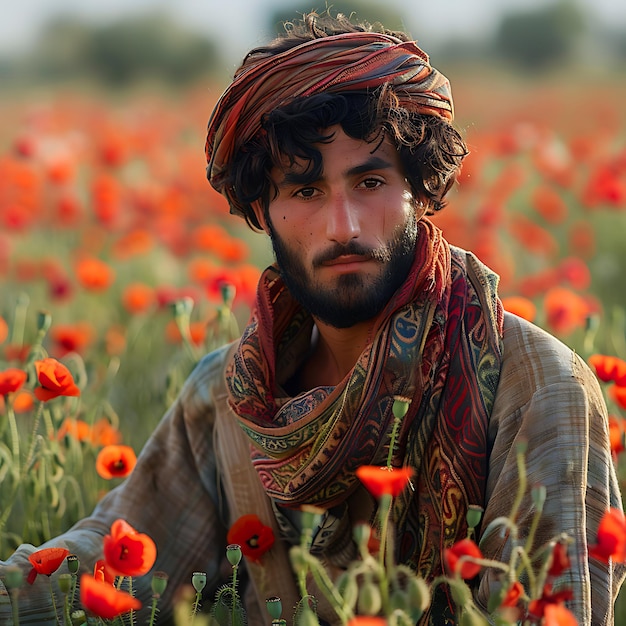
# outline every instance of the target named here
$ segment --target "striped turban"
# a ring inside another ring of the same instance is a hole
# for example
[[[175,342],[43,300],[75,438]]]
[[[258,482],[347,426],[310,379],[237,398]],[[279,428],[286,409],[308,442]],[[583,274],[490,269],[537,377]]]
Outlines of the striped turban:
[[[383,85],[391,86],[400,106],[412,111],[429,115],[437,115],[448,120],[453,119],[453,105],[449,82],[444,76],[429,64],[428,57],[413,41],[404,42],[395,37],[384,34],[365,32],[352,32],[313,39],[278,54],[261,57],[242,66],[218,101],[209,121],[205,148],[208,166],[207,177],[212,186],[229,199],[232,213],[243,215],[243,211],[225,185],[224,180],[234,157],[242,147],[259,133],[265,115],[297,99],[323,93],[366,92]]]

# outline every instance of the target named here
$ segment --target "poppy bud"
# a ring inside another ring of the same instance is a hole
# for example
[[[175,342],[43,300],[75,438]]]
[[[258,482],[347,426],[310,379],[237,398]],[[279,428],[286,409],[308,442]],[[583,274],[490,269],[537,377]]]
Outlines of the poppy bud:
[[[38,312],[37,319],[37,330],[42,333],[46,333],[49,329],[51,325],[52,319],[50,313],[43,310]]]
[[[87,623],[86,614],[84,610],[79,610],[72,612],[71,617],[72,626],[80,626]]]
[[[473,529],[479,524],[484,510],[481,506],[477,505],[469,505],[468,510],[466,516],[466,520],[469,528]]]
[[[19,567],[14,566],[10,566],[5,569],[4,581],[5,579],[6,586],[10,589],[18,588],[22,586],[24,579],[22,571]]]
[[[234,567],[238,566],[241,560],[242,556],[241,546],[237,544],[229,544],[226,549],[226,553],[228,561]]]
[[[68,569],[71,574],[75,574],[79,571],[80,563],[78,556],[73,554],[71,554],[66,557],[66,561]]]
[[[153,575],[151,582],[151,588],[154,595],[158,597],[162,596],[167,586],[168,580],[168,575],[164,572],[160,571],[156,571]]]
[[[532,488],[531,493],[532,499],[535,506],[538,512],[542,512],[546,497],[546,487],[543,485],[537,485]]]
[[[194,572],[192,576],[192,584],[197,593],[199,593],[203,590],[206,585],[207,581],[206,577],[206,573],[202,572]]]
[[[68,573],[63,573],[58,576],[58,583],[60,591],[65,595],[71,591],[72,585],[72,575]]]
[[[266,599],[266,607],[268,612],[270,616],[273,620],[279,620],[282,614],[282,603],[280,597],[274,596]]]
[[[297,615],[294,621],[295,626],[320,626],[319,620],[315,613],[308,605],[304,605]]]
[[[431,603],[430,588],[423,578],[414,575],[409,577],[407,584],[407,594],[412,607],[422,612],[426,610]]]
[[[357,605],[358,607],[358,613],[369,616],[378,614],[382,607],[382,599],[379,587],[372,581],[371,577],[366,577],[361,586]]]
[[[336,586],[337,590],[343,599],[346,606],[353,610],[356,605],[357,599],[358,599],[359,589],[355,576],[348,571],[344,571],[339,577],[336,582]]]
[[[409,408],[410,403],[409,399],[402,397],[398,396],[394,398],[392,408],[393,415],[396,419],[400,419],[404,417],[407,413]]]

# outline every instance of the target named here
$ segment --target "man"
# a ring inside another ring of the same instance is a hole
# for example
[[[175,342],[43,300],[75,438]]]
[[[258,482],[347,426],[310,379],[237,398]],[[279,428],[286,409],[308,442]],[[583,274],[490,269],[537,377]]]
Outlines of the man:
[[[612,624],[612,605],[623,576],[622,568],[586,558],[603,513],[622,504],[609,451],[607,415],[595,378],[580,359],[548,334],[503,311],[496,292],[497,277],[470,253],[450,246],[427,216],[440,210],[468,149],[452,125],[453,107],[448,80],[429,65],[426,55],[403,34],[378,33],[340,18],[308,16],[284,37],[249,54],[210,117],[206,146],[209,182],[227,197],[232,211],[270,236],[277,261],[260,279],[256,305],[241,340],[207,356],[194,371],[181,394],[147,444],[131,477],[103,500],[92,515],[53,542],[77,554],[87,571],[100,555],[102,538],[117,517],[154,538],[158,553],[155,569],[167,572],[171,580],[160,607],[166,617],[175,592],[197,570],[206,571],[210,589],[225,581],[224,559],[227,529],[241,514],[256,513],[280,538],[259,564],[247,564],[254,581],[246,598],[250,624],[268,623],[261,602],[272,592],[291,600],[295,586],[285,558],[286,546],[299,538],[301,505],[316,505],[326,511],[311,546],[333,572],[341,571],[357,555],[350,531],[356,521],[373,521],[377,504],[360,486],[354,471],[361,465],[409,466],[414,469],[413,487],[393,505],[397,558],[430,580],[444,573],[443,550],[467,535],[466,513],[473,504],[485,509],[479,531],[511,511],[518,484],[516,444],[525,441],[528,485],[517,519],[522,537],[528,534],[534,511],[529,487],[541,482],[548,493],[535,544],[540,545],[566,532],[571,538],[571,565],[559,581],[574,591],[569,606],[581,624]],[[422,623],[455,623],[455,604],[441,585]],[[19,600],[24,615],[50,618],[47,587],[35,586]],[[498,581],[498,572],[484,569],[474,583],[475,600],[484,610]],[[499,558],[510,547],[500,533],[491,533],[480,543],[486,557]],[[409,404],[395,437],[393,403],[399,397]],[[135,580],[137,594],[146,602],[150,580]],[[33,547],[22,546],[9,562],[22,564]],[[323,619],[336,623],[331,611]]]

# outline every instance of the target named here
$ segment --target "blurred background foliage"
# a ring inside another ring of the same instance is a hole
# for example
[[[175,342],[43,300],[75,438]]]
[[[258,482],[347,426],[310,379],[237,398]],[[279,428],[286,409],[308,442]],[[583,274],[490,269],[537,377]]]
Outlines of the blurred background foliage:
[[[175,85],[187,84],[202,78],[220,76],[225,72],[224,52],[216,40],[208,35],[193,31],[177,22],[169,13],[149,12],[104,23],[90,23],[70,14],[55,17],[47,23],[30,49],[0,57],[0,84],[6,89],[35,82],[52,84],[69,81],[81,81],[113,87],[122,87],[153,81]],[[622,25],[607,26],[596,23],[590,9],[572,0],[561,0],[560,2],[514,10],[503,9],[493,36],[477,40],[468,24],[468,38],[457,37],[427,46],[431,57],[436,56],[439,64],[490,63],[512,71],[536,73],[569,67],[592,66],[598,71],[622,71],[626,65],[626,27]],[[332,2],[331,12],[352,15],[371,23],[380,22],[393,29],[406,30],[401,12],[391,6],[366,0]],[[283,23],[315,7],[305,0],[287,8],[278,8],[268,12],[267,22],[258,29],[276,33],[283,29]]]

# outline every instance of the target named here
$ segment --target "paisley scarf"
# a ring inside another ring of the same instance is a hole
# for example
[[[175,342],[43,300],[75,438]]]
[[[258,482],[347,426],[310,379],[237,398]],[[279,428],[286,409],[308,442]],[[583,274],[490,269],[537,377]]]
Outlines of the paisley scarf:
[[[441,555],[444,549],[466,535],[466,514],[469,504],[483,505],[488,456],[487,427],[499,378],[503,311],[496,293],[497,277],[470,253],[450,246],[430,220],[420,220],[415,257],[409,276],[377,319],[370,341],[345,379],[335,387],[317,387],[291,398],[282,387],[307,355],[313,323],[309,315],[291,298],[275,268],[266,270],[260,281],[255,309],[226,373],[229,403],[250,440],[252,460],[266,491],[276,504],[296,508],[305,503],[330,508],[346,500],[359,486],[354,472],[361,464],[385,465],[393,422],[392,405],[395,397],[410,399],[409,410],[403,421],[391,464],[415,468],[415,491],[405,491],[394,504],[398,559],[412,566],[428,580],[442,573]]]

